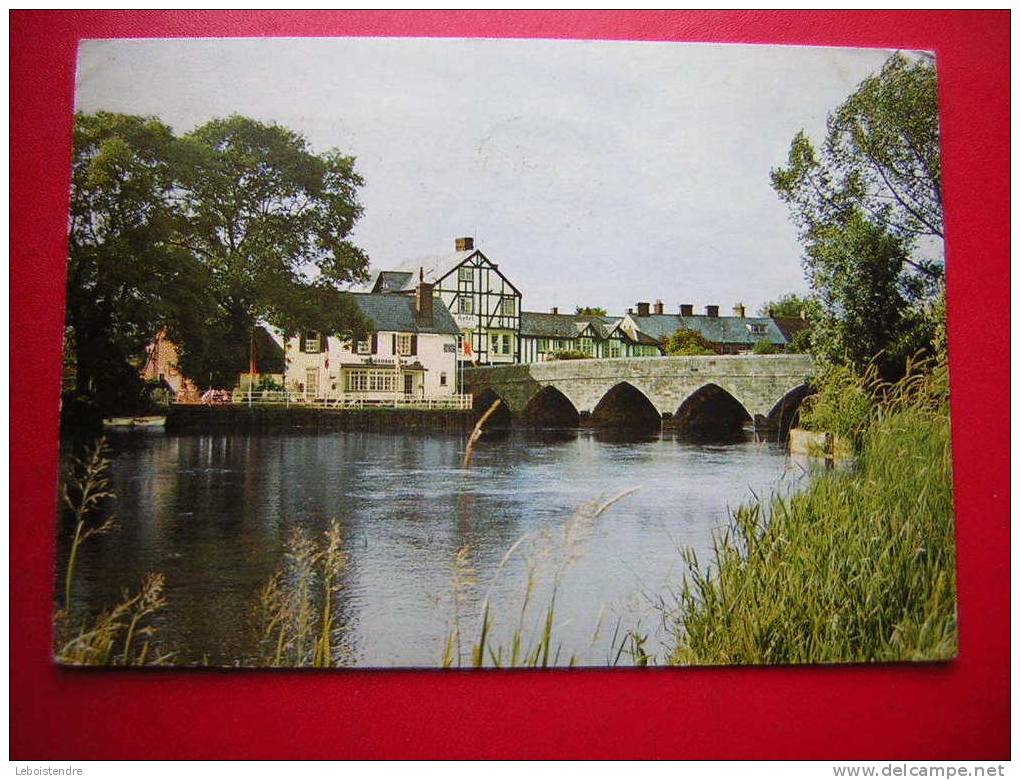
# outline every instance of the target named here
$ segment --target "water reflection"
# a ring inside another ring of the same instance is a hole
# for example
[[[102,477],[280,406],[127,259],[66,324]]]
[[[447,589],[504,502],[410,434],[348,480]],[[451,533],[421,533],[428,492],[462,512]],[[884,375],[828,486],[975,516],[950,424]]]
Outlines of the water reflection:
[[[343,576],[344,642],[359,665],[437,665],[450,624],[452,567],[457,551],[463,548],[476,581],[463,598],[467,623],[475,620],[488,593],[497,622],[496,631],[510,631],[533,563],[519,553],[504,561],[506,552],[526,534],[554,540],[565,518],[588,500],[640,487],[600,518],[582,554],[565,575],[557,600],[562,642],[588,663],[604,663],[614,622],[652,632],[651,651],[665,639],[654,603],[679,582],[682,572],[678,548],[690,545],[705,555],[712,531],[727,522],[727,507],[796,484],[805,472],[791,467],[781,446],[747,441],[729,445],[691,443],[669,433],[633,439],[615,430],[522,430],[488,435],[476,446],[470,468],[460,468],[464,442],[461,436],[351,433],[178,436],[129,433],[112,439],[117,453],[112,473],[120,531],[90,540],[79,563],[77,594],[95,609],[107,606],[152,570],[166,573],[168,605],[160,618],[160,634],[187,660],[229,665],[251,659],[254,649],[249,617],[258,590],[280,565],[289,533],[296,524],[319,536],[335,517],[342,527],[349,562]],[[603,635],[591,639],[601,619]]]

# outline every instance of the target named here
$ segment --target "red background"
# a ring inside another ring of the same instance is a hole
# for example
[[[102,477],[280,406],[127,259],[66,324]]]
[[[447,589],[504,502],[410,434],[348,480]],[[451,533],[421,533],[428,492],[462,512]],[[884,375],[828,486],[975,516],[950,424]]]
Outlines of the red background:
[[[11,12],[11,377],[11,602],[10,747],[12,759],[103,758],[590,757],[928,759],[1008,757],[1009,690],[1009,13],[965,12],[23,12]],[[430,672],[242,673],[178,671],[105,673],[58,670],[49,660],[57,422],[71,123],[76,44],[81,37],[304,36],[463,36],[706,41],[918,48],[936,50],[942,108],[954,448],[959,560],[960,656],[950,665],[455,673]]]

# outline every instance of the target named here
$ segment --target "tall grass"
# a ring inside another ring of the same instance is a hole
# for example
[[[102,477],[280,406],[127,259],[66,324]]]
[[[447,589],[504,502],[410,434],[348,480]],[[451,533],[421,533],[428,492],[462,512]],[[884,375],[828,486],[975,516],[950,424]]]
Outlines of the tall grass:
[[[466,545],[457,550],[452,567],[453,623],[444,645],[441,664],[446,668],[468,664],[472,667],[543,667],[559,665],[564,655],[562,644],[556,637],[556,600],[567,570],[581,558],[599,519],[616,503],[637,489],[633,487],[606,500],[594,499],[582,505],[558,526],[522,536],[505,553],[497,568],[488,593],[484,596],[477,627],[472,635],[467,635],[464,612],[469,590],[478,582],[469,561],[470,547]],[[492,611],[490,593],[505,568],[514,557],[524,558],[526,576],[509,641],[502,642],[497,639],[498,616]],[[643,654],[642,638],[627,633],[621,640],[617,660],[631,647]],[[544,605],[534,601],[537,587],[544,582],[548,585],[549,595]],[[573,666],[578,660],[576,654],[571,654],[563,664]],[[593,633],[592,644],[599,638],[600,624]]]
[[[155,644],[156,629],[150,620],[165,604],[163,593],[165,582],[162,574],[148,574],[137,593],[123,592],[120,602],[94,616],[76,609],[73,598],[76,563],[82,545],[92,537],[112,532],[118,527],[115,515],[103,513],[102,504],[116,497],[109,487],[108,473],[111,462],[105,440],[100,438],[80,456],[69,456],[60,487],[61,500],[73,526],[73,530],[64,579],[63,604],[55,609],[53,621],[54,637],[54,661],[70,665],[140,665],[169,663],[175,653],[160,653]]]
[[[343,549],[339,523],[335,519],[319,541],[311,538],[303,527],[295,527],[289,539],[283,565],[260,590],[253,612],[253,623],[259,655],[254,665],[276,667],[328,667],[345,665],[345,652],[338,639],[343,629],[337,622],[339,595],[342,588],[341,576],[347,564],[347,556]]]
[[[956,654],[955,557],[946,366],[927,364],[912,367],[904,379],[890,386],[866,376],[869,401],[859,432],[859,464],[852,472],[827,472],[800,495],[739,508],[726,532],[715,539],[711,564],[705,566],[688,551],[689,572],[679,593],[675,621],[675,645],[667,661],[676,664],[762,664],[950,659]]]

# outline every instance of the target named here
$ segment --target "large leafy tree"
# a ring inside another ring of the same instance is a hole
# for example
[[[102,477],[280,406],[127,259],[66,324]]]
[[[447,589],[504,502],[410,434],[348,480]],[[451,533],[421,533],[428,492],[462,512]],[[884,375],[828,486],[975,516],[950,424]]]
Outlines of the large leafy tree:
[[[774,300],[767,301],[760,307],[758,312],[759,316],[769,316],[791,318],[804,318],[810,321],[817,319],[820,315],[820,304],[816,297],[799,295],[795,293],[788,293]]]
[[[927,312],[940,301],[944,291],[943,226],[936,75],[933,61],[927,57],[910,58],[898,53],[889,58],[879,73],[867,79],[827,119],[827,135],[818,149],[802,131],[792,141],[786,166],[771,171],[772,187],[789,207],[804,249],[803,263],[814,294],[823,305],[815,340],[831,358],[841,354],[863,359],[862,350],[884,351],[886,368],[895,374],[893,353],[925,343],[924,333],[907,331],[921,322],[928,323]],[[860,307],[871,306],[875,316],[867,318]],[[862,336],[857,327],[868,327]]]
[[[175,140],[169,128],[155,119],[102,113],[77,115],[73,133],[72,178],[68,246],[66,363],[77,394],[99,400],[102,410],[131,407],[139,402],[140,383],[136,362],[147,343],[162,326],[182,330],[180,322],[200,315],[206,301],[204,268],[176,246],[174,221],[168,203],[175,180]]]
[[[365,328],[351,302],[339,293],[341,286],[367,278],[368,257],[348,238],[362,211],[357,194],[364,182],[354,169],[354,159],[335,151],[315,155],[303,137],[281,126],[235,115],[206,123],[183,138],[180,183],[173,200],[178,219],[178,245],[198,260],[207,273],[209,293],[217,304],[202,341],[185,346],[182,363],[186,372],[211,385],[235,382],[238,367],[246,364],[252,328],[262,320],[289,332],[306,328],[338,333],[360,332]]]

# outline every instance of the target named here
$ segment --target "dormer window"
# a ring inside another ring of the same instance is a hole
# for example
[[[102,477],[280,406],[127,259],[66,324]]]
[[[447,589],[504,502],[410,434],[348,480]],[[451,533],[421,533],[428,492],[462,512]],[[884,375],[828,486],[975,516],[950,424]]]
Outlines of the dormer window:
[[[762,335],[766,334],[767,330],[767,325],[759,323],[749,323],[747,326],[749,332],[755,335]]]
[[[320,352],[320,333],[316,331],[310,331],[305,334],[305,353],[316,354]]]

